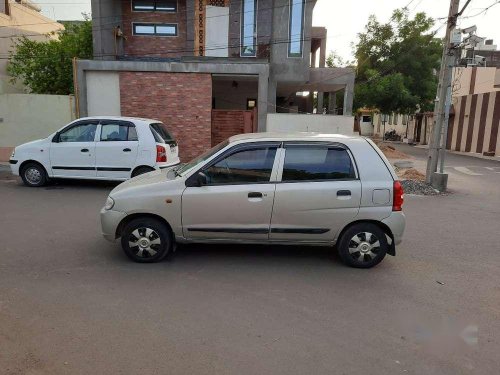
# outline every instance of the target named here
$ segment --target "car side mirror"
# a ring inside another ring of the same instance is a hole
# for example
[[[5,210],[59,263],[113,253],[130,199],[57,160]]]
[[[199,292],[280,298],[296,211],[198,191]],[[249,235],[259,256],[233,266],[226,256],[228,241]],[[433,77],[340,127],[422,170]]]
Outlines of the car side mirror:
[[[201,171],[197,173],[197,178],[198,186],[202,186],[207,185],[208,181],[207,175]]]
[[[195,174],[192,175],[186,182],[186,187],[200,187],[206,185],[207,185],[208,179],[207,175],[200,171]]]

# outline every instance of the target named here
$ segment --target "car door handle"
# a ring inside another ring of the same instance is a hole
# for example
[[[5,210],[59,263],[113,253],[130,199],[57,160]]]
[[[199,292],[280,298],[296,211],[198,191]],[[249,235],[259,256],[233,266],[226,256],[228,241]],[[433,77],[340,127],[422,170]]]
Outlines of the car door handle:
[[[130,148],[127,148],[123,149],[123,152],[131,152],[131,149]]]
[[[260,192],[249,192],[248,194],[248,198],[262,198],[263,196],[264,195]]]
[[[89,152],[89,149],[85,148],[81,149],[81,152]]]
[[[341,190],[337,191],[337,193],[338,198],[339,197],[344,196],[351,196],[351,191],[349,190]]]

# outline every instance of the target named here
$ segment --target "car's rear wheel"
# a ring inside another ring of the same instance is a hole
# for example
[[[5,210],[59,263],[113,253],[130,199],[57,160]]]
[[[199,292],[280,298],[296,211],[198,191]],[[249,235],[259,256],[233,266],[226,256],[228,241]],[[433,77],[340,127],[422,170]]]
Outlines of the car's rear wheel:
[[[133,171],[131,176],[132,178],[138,176],[155,170],[154,168],[145,166],[144,166],[136,168],[134,171]]]
[[[137,218],[125,225],[121,234],[121,240],[122,248],[127,256],[135,262],[146,263],[158,262],[165,258],[172,248],[173,242],[170,230],[160,221],[153,218]]]
[[[37,163],[31,162],[26,164],[22,167],[20,175],[25,185],[31,187],[39,187],[44,185],[48,182],[48,177],[44,167]]]
[[[384,258],[388,249],[388,245],[385,233],[376,225],[371,223],[358,223],[347,229],[342,235],[337,246],[339,255],[343,262],[351,267],[360,268],[370,268],[381,262]]]

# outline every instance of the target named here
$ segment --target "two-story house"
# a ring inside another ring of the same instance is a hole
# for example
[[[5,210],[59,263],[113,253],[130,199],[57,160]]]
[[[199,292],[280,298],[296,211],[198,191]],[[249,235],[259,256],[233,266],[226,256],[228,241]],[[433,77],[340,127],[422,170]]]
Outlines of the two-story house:
[[[325,67],[327,33],[325,28],[312,26],[312,15],[316,0],[92,0],[94,60],[77,62],[77,86],[79,115],[115,115],[149,117],[162,120],[176,136],[180,144],[181,158],[189,159],[230,135],[245,132],[266,130],[267,114],[275,112],[313,113],[313,93],[317,92],[318,113],[333,106],[323,102],[323,93],[344,92],[344,114],[351,115],[355,72],[349,69]]]

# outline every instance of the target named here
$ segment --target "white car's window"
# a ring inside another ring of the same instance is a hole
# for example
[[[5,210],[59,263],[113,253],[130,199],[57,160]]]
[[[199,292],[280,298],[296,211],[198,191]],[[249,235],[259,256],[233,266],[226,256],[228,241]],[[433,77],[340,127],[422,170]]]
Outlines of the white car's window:
[[[97,127],[97,123],[86,123],[82,124],[79,124],[71,127],[67,130],[63,130],[59,135],[59,142],[93,142],[95,138],[95,135]]]
[[[207,184],[241,184],[269,182],[277,149],[277,146],[268,146],[237,151],[217,162],[203,171],[207,177]]]
[[[295,181],[328,180],[351,179],[355,178],[355,173],[348,150],[336,147],[320,146],[305,146],[287,146],[283,170],[282,181],[290,182]]]
[[[101,134],[100,141],[137,141],[137,133],[135,128],[133,125],[116,123],[106,123],[101,126]]]

